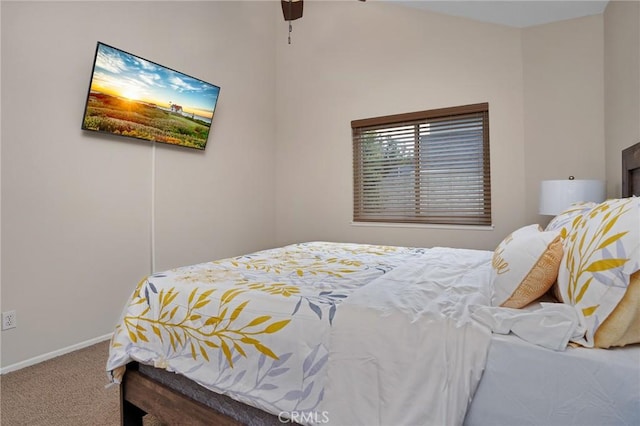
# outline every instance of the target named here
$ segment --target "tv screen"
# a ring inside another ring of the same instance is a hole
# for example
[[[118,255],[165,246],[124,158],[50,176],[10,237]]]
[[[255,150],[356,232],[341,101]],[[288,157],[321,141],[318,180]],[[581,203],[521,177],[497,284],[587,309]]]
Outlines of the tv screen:
[[[219,87],[105,44],[98,41],[82,125],[82,129],[205,150],[211,127],[220,89]]]

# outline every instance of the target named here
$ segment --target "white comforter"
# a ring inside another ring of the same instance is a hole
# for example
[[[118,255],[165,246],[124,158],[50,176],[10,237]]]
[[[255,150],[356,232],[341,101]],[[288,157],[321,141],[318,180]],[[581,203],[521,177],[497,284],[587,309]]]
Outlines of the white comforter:
[[[491,336],[490,330],[470,319],[469,306],[489,304],[490,258],[492,252],[442,248],[435,248],[427,251],[419,264],[413,263],[401,266],[357,290],[338,307],[330,335],[330,346],[325,397],[322,403],[322,412],[332,425],[462,425],[467,409],[484,369]]]
[[[460,425],[484,368],[490,337],[489,330],[470,318],[469,305],[489,305],[491,252],[448,248],[418,249],[398,247],[312,242],[263,251],[243,256],[179,268],[147,277],[138,284],[113,335],[107,367],[114,382],[118,382],[128,361],[135,360],[184,375],[208,388],[288,420],[304,424],[357,425]]]

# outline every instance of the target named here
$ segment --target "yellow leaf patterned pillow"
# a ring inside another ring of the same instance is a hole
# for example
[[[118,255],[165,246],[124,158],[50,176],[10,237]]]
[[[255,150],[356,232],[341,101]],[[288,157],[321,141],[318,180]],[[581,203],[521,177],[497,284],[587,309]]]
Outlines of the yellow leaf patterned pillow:
[[[598,204],[594,202],[575,202],[551,220],[545,229],[545,231],[558,230],[563,241],[565,240],[574,223],[582,218],[583,215],[586,214]],[[552,293],[558,300],[562,300],[557,284],[556,282],[552,287]]]
[[[638,304],[640,297],[640,277],[636,273],[640,268],[640,198],[631,198],[606,200],[573,222],[564,243],[565,252],[558,276],[558,286],[559,294],[563,302],[575,306],[584,317],[587,330],[583,339],[576,342],[587,347],[600,347],[623,346],[627,344],[640,342],[640,314]]]
[[[549,231],[556,230],[560,231],[562,238],[566,238],[566,237],[572,226],[573,222],[577,220],[598,204],[591,202],[577,202],[572,204],[566,209],[551,220],[545,229],[545,231]]]
[[[543,295],[555,282],[563,255],[562,240],[558,231],[543,231],[538,224],[523,227],[515,231],[502,241],[495,250],[492,263],[492,279],[493,289],[491,302],[492,306],[499,306],[513,308],[521,308],[533,302]]]

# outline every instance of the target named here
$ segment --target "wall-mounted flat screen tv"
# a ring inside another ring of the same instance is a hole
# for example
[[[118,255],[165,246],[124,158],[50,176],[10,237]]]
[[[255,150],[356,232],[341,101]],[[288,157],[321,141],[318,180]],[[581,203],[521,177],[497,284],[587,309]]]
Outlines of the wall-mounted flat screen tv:
[[[102,43],[98,41],[82,125],[82,129],[205,150],[220,90],[218,86],[206,82]]]

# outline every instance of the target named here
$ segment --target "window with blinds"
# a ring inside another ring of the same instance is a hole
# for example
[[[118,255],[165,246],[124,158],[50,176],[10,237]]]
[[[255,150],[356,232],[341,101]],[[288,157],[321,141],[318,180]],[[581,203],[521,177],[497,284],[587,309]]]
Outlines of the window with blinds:
[[[470,225],[491,225],[491,202],[488,103],[477,104],[352,121],[354,186],[354,222],[379,222]]]

